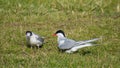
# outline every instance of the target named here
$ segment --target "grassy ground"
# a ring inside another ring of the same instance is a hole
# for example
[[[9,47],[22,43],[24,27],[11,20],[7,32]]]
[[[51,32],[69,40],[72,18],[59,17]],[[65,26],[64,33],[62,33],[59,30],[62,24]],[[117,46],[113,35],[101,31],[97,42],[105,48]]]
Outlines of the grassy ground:
[[[0,0],[0,68],[53,68],[120,68],[120,1],[118,0]],[[79,40],[85,40],[102,36],[102,40],[101,40],[97,42],[101,46],[87,47],[82,49],[77,52],[78,53],[72,54],[68,54],[59,52],[57,48],[57,38],[51,35],[59,29],[61,29],[65,31],[67,37],[72,39]],[[26,46],[25,31],[30,30],[39,35],[46,37],[44,46],[40,49],[31,49]]]

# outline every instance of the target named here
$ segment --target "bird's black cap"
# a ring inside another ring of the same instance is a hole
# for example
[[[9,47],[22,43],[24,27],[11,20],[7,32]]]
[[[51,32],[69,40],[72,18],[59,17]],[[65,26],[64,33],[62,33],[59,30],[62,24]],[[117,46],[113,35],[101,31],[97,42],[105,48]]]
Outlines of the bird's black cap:
[[[65,34],[63,30],[58,30],[58,32],[57,30],[55,34],[62,33],[65,37]]]

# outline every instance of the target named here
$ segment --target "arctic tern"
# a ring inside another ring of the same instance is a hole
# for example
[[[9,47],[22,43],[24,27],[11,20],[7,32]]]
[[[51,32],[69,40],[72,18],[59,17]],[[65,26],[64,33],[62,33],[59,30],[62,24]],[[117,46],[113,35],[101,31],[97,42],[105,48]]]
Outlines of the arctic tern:
[[[57,42],[58,40],[58,48],[61,50],[65,50],[66,53],[72,53],[78,51],[78,49],[85,47],[92,46],[93,46],[91,42],[93,42],[99,40],[99,38],[91,39],[92,40],[81,41],[77,41],[70,39],[69,39],[65,37],[65,33],[61,30],[57,30],[59,31],[55,31],[57,32],[53,34],[53,35],[58,37]]]
[[[31,46],[32,49],[33,46],[37,46],[38,48],[43,45],[44,41],[44,38],[37,35],[30,31],[26,31],[26,34],[27,44]]]

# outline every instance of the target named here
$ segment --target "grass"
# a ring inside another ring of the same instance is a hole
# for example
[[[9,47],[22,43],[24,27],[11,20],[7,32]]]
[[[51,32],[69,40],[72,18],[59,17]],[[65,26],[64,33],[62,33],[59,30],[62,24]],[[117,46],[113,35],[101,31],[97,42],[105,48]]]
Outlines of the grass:
[[[0,0],[0,68],[35,68],[33,67],[40,68],[92,68],[120,68],[120,37],[120,1],[118,0],[59,0],[23,0]],[[76,53],[72,54],[68,54],[59,52],[57,48],[57,43],[56,38],[51,35],[59,29],[61,29],[65,31],[67,37],[72,39],[79,40],[85,40],[98,37],[103,37],[101,41],[96,42],[101,45],[100,46],[88,47],[81,49]],[[43,47],[44,48],[38,49],[39,50],[27,48],[26,43],[25,31],[30,30],[39,35],[46,37],[45,42],[46,42]]]

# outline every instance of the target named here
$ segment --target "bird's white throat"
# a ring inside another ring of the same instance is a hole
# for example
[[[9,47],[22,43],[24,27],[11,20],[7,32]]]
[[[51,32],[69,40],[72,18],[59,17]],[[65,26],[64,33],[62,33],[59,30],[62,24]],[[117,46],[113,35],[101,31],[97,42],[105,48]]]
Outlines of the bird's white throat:
[[[59,33],[57,34],[58,38],[64,37],[65,36],[61,33]]]

